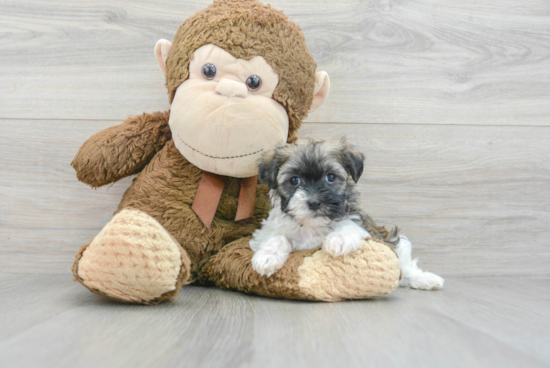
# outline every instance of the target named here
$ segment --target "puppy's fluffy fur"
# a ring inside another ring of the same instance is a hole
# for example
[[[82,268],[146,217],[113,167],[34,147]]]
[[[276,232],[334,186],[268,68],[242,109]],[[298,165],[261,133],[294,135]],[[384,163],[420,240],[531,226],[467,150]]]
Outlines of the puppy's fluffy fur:
[[[364,154],[354,150],[344,139],[334,143],[311,139],[306,139],[276,149],[261,161],[259,169],[260,180],[267,182],[271,190],[270,194],[273,207],[261,228],[254,232],[250,245],[255,254],[252,259],[252,266],[260,274],[270,276],[282,267],[292,251],[320,247],[333,256],[344,256],[359,249],[366,237],[373,237],[394,245],[398,254],[403,274],[401,285],[424,289],[436,289],[443,286],[443,279],[434,274],[421,271],[416,265],[416,260],[411,260],[411,245],[406,237],[398,235],[397,227],[392,233],[381,226],[377,226],[371,218],[360,209],[358,201],[359,194],[355,186],[363,171]]]

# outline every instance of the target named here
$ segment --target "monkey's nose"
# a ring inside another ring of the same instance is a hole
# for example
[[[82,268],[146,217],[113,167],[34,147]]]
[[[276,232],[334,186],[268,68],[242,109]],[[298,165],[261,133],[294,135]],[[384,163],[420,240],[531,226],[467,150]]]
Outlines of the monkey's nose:
[[[220,94],[227,97],[247,97],[248,90],[245,84],[229,79],[224,78],[219,81],[217,85],[215,90]]]
[[[312,210],[316,210],[320,207],[321,203],[319,200],[309,200],[307,201],[308,207]]]

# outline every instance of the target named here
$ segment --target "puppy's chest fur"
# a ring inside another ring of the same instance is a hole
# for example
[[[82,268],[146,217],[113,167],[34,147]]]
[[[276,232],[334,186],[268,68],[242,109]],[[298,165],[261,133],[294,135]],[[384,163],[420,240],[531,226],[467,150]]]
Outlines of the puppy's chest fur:
[[[300,250],[313,249],[321,246],[327,235],[334,231],[335,221],[327,222],[323,219],[319,219],[324,222],[317,225],[319,226],[303,226],[296,222],[289,216],[282,212],[278,204],[269,212],[269,218],[262,223],[262,231],[258,231],[254,234],[254,238],[250,242],[251,249],[257,249],[263,243],[267,241],[271,238],[278,235],[283,236],[288,240],[293,250]]]

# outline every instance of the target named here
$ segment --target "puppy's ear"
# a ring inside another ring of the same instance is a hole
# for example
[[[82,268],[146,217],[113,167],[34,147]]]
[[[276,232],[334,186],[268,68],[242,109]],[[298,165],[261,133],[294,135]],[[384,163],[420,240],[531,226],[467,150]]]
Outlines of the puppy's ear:
[[[278,185],[277,179],[279,168],[282,163],[282,157],[277,148],[267,154],[263,156],[261,161],[259,164],[259,180],[262,182],[266,182],[270,189],[276,189]]]
[[[364,161],[365,157],[363,153],[354,150],[352,146],[347,142],[345,138],[340,139],[340,144],[341,148],[340,151],[342,163],[347,172],[350,174],[355,183],[357,183],[363,172],[364,165]]]

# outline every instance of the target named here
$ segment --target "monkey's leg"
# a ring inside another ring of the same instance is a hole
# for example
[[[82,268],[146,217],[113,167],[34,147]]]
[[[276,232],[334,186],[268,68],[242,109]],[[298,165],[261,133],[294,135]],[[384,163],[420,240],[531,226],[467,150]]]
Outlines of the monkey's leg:
[[[242,238],[227,245],[208,262],[201,272],[201,277],[209,280],[220,287],[272,297],[307,300],[334,301],[346,299],[364,299],[389,294],[397,288],[400,275],[400,268],[397,256],[386,244],[371,238],[366,239],[361,249],[343,257],[334,257],[319,249],[292,252],[283,267],[269,278],[260,276],[251,266],[251,259],[254,253],[248,245],[250,238]]]
[[[176,295],[183,284],[187,282],[190,274],[190,261],[185,251],[156,220],[144,212],[133,209],[124,209],[115,215],[90,244],[83,246],[77,255],[72,269],[75,278],[92,292],[117,301],[133,303],[154,304],[170,299]]]

